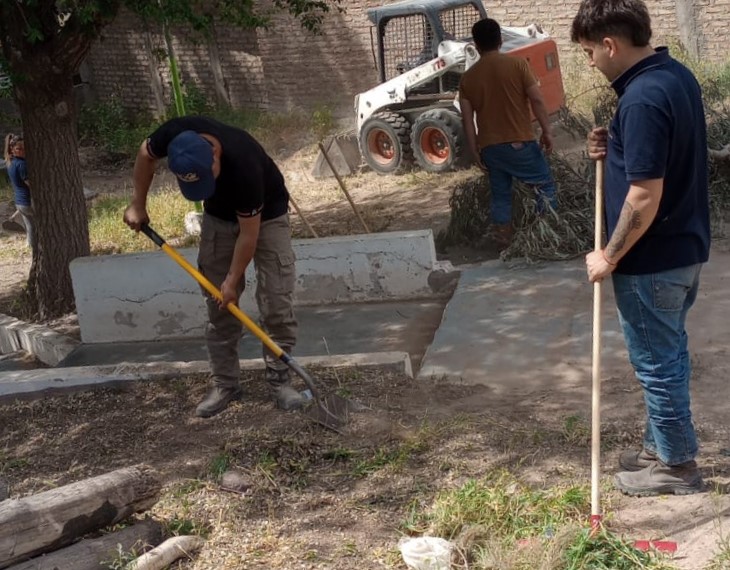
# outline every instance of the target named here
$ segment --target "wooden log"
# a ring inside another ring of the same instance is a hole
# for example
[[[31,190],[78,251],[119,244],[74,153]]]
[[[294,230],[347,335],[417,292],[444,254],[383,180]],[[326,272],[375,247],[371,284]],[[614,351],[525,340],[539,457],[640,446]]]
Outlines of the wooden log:
[[[12,566],[7,570],[100,570],[104,564],[115,560],[119,552],[141,554],[158,545],[162,539],[162,527],[158,522],[151,520],[145,520],[124,529],[110,533],[98,538],[84,539],[68,547]]]
[[[202,547],[205,541],[200,536],[177,536],[167,540],[160,545],[137,559],[126,566],[124,570],[161,570],[166,568],[179,558],[188,556]]]
[[[157,500],[161,485],[155,472],[144,465],[121,469],[96,477],[23,498],[7,500],[0,503],[0,568],[5,568],[15,563],[46,552],[50,552],[68,545],[84,535],[112,525],[125,519],[134,513],[148,510]]]

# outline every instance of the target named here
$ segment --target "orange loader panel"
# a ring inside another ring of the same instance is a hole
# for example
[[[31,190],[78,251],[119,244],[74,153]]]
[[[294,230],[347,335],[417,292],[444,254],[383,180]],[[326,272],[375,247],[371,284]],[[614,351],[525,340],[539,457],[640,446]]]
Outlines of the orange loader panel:
[[[530,65],[539,83],[549,114],[557,113],[565,102],[565,97],[562,78],[558,56],[557,44],[553,40],[547,39],[537,42],[531,42],[506,52],[510,55],[526,59]]]

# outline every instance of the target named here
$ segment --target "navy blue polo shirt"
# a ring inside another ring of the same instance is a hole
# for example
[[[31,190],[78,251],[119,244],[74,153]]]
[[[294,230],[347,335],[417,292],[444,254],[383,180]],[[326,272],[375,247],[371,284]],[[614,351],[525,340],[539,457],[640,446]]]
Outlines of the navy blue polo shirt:
[[[615,272],[625,274],[646,274],[706,262],[709,256],[710,238],[707,141],[704,109],[699,84],[689,70],[670,56],[667,48],[659,48],[656,53],[640,61],[617,78],[612,85],[619,98],[617,111],[610,126],[606,163],[605,186],[606,225],[609,240],[615,229],[631,183],[644,180],[664,178],[663,192],[656,218],[646,232],[619,262]]]

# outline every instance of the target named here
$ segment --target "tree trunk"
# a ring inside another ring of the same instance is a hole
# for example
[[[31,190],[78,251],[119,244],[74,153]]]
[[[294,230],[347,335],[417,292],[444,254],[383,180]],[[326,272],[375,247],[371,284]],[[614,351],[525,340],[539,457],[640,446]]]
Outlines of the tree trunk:
[[[50,78],[35,76],[29,69],[28,80],[16,84],[16,96],[22,117],[33,206],[36,226],[37,244],[30,273],[28,291],[41,319],[53,318],[74,311],[74,300],[69,264],[75,258],[90,255],[87,214],[77,147],[76,115],[71,74],[58,74]]]
[[[109,562],[118,560],[120,552],[139,555],[158,545],[162,539],[162,528],[158,522],[151,520],[146,520],[115,532],[106,534],[98,538],[84,539],[66,548],[12,566],[7,570],[98,570],[111,566]]]
[[[702,32],[698,22],[698,8],[695,0],[676,0],[675,5],[678,26],[680,33],[680,39],[685,48],[692,57],[698,59],[701,55],[703,41]]]
[[[45,552],[50,552],[70,544],[78,538],[121,521],[136,512],[142,512],[150,508],[157,500],[161,484],[152,469],[141,466],[121,469],[96,477],[16,500],[6,500],[0,503],[0,569]]]

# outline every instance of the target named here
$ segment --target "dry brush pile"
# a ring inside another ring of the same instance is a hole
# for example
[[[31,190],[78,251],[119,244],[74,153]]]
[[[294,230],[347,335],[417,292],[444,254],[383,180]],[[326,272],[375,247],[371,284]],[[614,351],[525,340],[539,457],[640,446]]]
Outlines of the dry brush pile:
[[[513,220],[515,231],[512,243],[500,256],[505,259],[522,257],[529,261],[570,259],[584,253],[593,248],[594,214],[595,165],[584,152],[568,154],[557,152],[550,157],[550,165],[557,184],[557,208],[542,215],[536,215],[534,189],[522,183],[516,183],[513,202]],[[712,75],[701,70],[694,70],[702,85],[707,114],[708,144],[710,150],[710,190],[711,224],[714,237],[724,237],[724,228],[730,203],[730,101],[727,97],[730,75]],[[487,176],[479,175],[455,188],[450,200],[451,216],[449,227],[438,235],[437,242],[441,247],[458,244],[486,245],[490,230],[490,192]],[[565,108],[560,117],[560,126],[574,137],[575,141],[584,141],[588,132],[595,125],[608,125],[614,112],[616,102],[614,93],[606,87],[598,95],[592,109],[592,117],[573,109]]]

